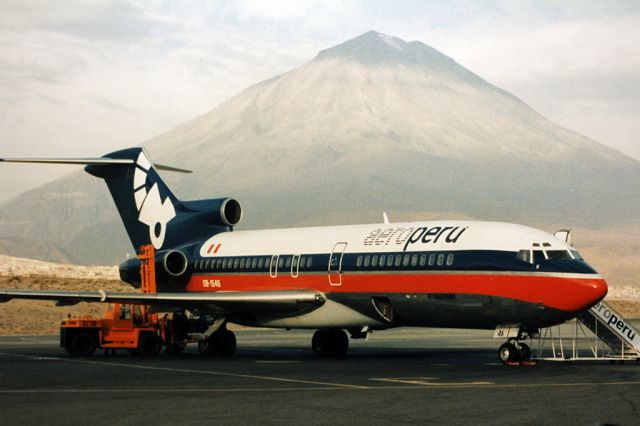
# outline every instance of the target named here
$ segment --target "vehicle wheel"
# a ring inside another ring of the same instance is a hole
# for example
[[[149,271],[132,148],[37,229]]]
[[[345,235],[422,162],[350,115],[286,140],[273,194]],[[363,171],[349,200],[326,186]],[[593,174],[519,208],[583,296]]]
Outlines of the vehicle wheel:
[[[520,359],[523,360],[530,360],[531,358],[531,351],[530,347],[526,344],[521,342],[520,347]]]
[[[326,357],[330,356],[331,350],[331,336],[329,330],[324,329],[320,329],[315,332],[312,339],[312,349],[315,355],[322,357]]]
[[[176,354],[180,353],[185,349],[186,345],[186,343],[182,342],[176,342],[170,344],[166,346],[165,351],[167,353],[172,354]]]
[[[95,337],[91,333],[85,332],[79,332],[72,340],[70,349],[70,353],[75,356],[91,356],[95,351],[97,347],[97,342]]]
[[[216,345],[218,353],[222,357],[230,357],[234,355],[236,348],[237,344],[235,334],[231,331],[225,328],[225,329],[220,330],[214,334],[216,341]]]
[[[198,341],[198,349],[201,355],[208,357],[214,357],[217,353],[217,349],[215,339],[211,336],[205,341]]]
[[[339,329],[332,329],[329,331],[331,344],[330,356],[339,357],[345,356],[348,350],[349,344],[348,336],[343,330]]]
[[[500,346],[499,351],[499,356],[500,360],[504,363],[512,361],[518,361],[519,355],[517,348],[512,344],[507,342]]]
[[[141,335],[139,340],[138,349],[139,354],[144,357],[153,357],[158,355],[162,348],[162,340],[156,333],[148,332]]]

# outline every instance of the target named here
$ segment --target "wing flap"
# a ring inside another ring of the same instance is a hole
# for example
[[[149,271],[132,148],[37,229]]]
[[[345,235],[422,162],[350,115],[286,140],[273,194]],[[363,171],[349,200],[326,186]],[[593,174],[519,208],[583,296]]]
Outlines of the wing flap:
[[[202,293],[130,293],[106,292],[102,290],[86,292],[74,292],[54,290],[34,290],[0,289],[0,303],[14,299],[47,300],[55,301],[58,306],[73,305],[80,302],[122,303],[133,303],[150,305],[156,311],[184,309],[197,309],[209,312],[228,315],[239,314],[257,314],[279,316],[292,316],[313,311],[322,305],[326,299],[323,293],[313,290],[291,290],[248,292],[227,292],[223,291]]]

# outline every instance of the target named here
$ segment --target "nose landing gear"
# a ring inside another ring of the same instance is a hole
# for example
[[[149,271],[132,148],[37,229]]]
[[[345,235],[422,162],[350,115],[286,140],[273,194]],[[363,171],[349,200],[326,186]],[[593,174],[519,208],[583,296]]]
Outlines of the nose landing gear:
[[[498,351],[498,355],[502,363],[506,364],[523,362],[524,361],[530,361],[531,357],[531,352],[530,348],[526,343],[522,343],[515,339],[509,339],[507,342],[501,345]]]

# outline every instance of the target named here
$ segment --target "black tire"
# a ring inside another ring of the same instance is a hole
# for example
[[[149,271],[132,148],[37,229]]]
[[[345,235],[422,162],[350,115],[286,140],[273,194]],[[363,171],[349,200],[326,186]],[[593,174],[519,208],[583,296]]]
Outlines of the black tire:
[[[512,344],[507,342],[500,346],[498,353],[500,361],[504,363],[518,361],[520,356],[518,349]]]
[[[216,347],[218,354],[222,357],[229,357],[233,356],[236,350],[237,344],[235,334],[231,331],[225,328],[214,333],[214,338],[216,342]]]
[[[331,338],[329,330],[324,329],[320,329],[315,332],[312,339],[312,349],[315,355],[322,357],[329,357],[331,352],[330,348],[330,344]]]
[[[531,358],[531,351],[530,347],[526,344],[521,342],[520,347],[520,356],[521,360],[530,360]]]
[[[173,354],[178,354],[182,352],[186,347],[186,343],[182,342],[176,342],[170,344],[166,346],[165,351],[166,353]]]
[[[201,355],[208,357],[213,357],[218,353],[215,340],[212,335],[205,341],[198,341],[198,349]]]
[[[339,329],[330,329],[331,351],[330,355],[334,357],[341,357],[345,356],[348,350],[349,344],[348,336],[343,330]]]
[[[77,356],[91,356],[95,351],[97,347],[97,341],[95,337],[92,333],[86,332],[79,332],[72,339],[69,351],[72,355]]]
[[[156,333],[148,332],[142,334],[139,339],[138,348],[138,352],[141,356],[146,357],[153,357],[157,356],[160,352],[162,348],[162,340]]]
[[[322,329],[315,332],[312,339],[312,350],[317,356],[326,357],[340,357],[345,355],[348,351],[349,343],[347,334],[342,329]]]

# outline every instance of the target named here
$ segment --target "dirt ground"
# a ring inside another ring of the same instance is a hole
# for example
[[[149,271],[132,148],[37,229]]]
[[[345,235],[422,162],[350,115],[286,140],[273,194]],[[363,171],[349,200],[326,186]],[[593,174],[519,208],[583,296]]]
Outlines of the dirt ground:
[[[58,333],[60,321],[69,316],[76,316],[91,315],[100,317],[104,309],[104,305],[97,303],[82,303],[72,306],[57,307],[52,301],[13,300],[0,305],[0,335],[49,335]],[[117,280],[101,279],[83,279],[33,275],[29,276],[0,276],[0,288],[39,289],[37,290],[54,289],[73,291],[95,291],[99,289],[115,292],[126,292],[137,291],[127,284]],[[640,318],[640,300],[606,300],[626,318]]]
[[[60,321],[70,315],[75,316],[92,315],[101,317],[105,305],[97,303],[81,303],[71,306],[57,307],[53,301],[13,300],[0,304],[0,335],[39,335],[58,334]],[[49,290],[56,289],[68,291],[95,291],[99,289],[115,292],[124,292],[135,291],[132,287],[118,280],[65,278],[52,277],[33,275],[35,276],[0,276],[0,288],[12,288],[42,290]]]

